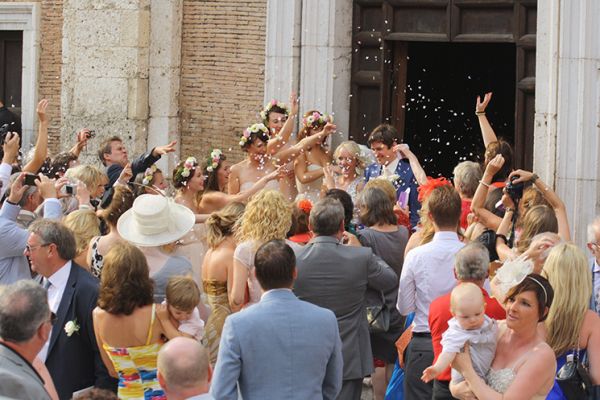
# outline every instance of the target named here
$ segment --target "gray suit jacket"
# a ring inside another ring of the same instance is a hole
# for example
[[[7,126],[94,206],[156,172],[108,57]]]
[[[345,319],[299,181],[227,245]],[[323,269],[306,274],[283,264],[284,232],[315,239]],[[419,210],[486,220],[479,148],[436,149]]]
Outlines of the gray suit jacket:
[[[226,319],[221,338],[216,366],[211,386],[211,394],[216,399],[237,399],[237,382],[244,400],[263,399],[335,399],[341,389],[342,381],[342,368],[341,345],[335,316],[330,311],[299,300],[290,290],[281,289],[266,292],[260,302],[238,313],[231,315]]]
[[[373,372],[373,362],[365,306],[365,295],[368,287],[377,290],[389,290],[398,284],[398,277],[390,267],[367,247],[343,246],[335,237],[322,236],[314,238],[296,254],[298,276],[294,285],[294,293],[301,299],[333,311],[336,315],[342,342],[342,351],[344,362],[344,380],[361,379]]]
[[[6,346],[0,343],[0,396],[4,396],[17,399],[37,399],[43,400],[51,398],[44,388],[44,383],[42,379],[30,364],[13,350]]]

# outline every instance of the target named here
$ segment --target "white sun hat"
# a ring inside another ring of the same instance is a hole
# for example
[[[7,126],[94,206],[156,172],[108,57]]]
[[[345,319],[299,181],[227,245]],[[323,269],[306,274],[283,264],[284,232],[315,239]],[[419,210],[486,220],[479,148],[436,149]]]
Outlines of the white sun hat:
[[[117,224],[117,229],[122,238],[135,245],[145,247],[159,246],[175,242],[188,233],[193,227],[195,223],[195,214],[185,206],[176,203],[171,199],[159,195],[143,194],[135,199],[133,206],[120,217]]]

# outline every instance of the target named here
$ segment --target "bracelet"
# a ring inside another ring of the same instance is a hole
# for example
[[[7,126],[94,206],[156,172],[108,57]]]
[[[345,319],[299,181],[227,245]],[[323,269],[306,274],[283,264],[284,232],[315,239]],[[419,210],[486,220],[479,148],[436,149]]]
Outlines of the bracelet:
[[[533,183],[535,183],[539,178],[539,176],[537,174],[533,173],[529,181]]]
[[[481,111],[481,112],[476,111],[475,114],[477,116],[483,116],[485,115],[485,111]]]
[[[18,206],[20,204],[16,203],[15,203],[7,199],[6,198],[5,202],[14,206]]]
[[[506,236],[502,234],[496,233],[496,239],[502,239],[506,245],[508,242],[508,240]]]
[[[490,188],[490,184],[488,184],[481,180],[479,180],[479,183],[483,185],[488,188]]]

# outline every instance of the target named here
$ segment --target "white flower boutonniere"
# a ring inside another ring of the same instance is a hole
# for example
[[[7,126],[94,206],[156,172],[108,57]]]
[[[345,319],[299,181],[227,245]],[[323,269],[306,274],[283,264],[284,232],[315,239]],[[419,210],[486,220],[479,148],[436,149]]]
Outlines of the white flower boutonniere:
[[[77,319],[74,319],[76,320],[69,321],[65,324],[64,329],[68,337],[72,337],[73,333],[80,331],[80,326],[81,325],[77,324]]]

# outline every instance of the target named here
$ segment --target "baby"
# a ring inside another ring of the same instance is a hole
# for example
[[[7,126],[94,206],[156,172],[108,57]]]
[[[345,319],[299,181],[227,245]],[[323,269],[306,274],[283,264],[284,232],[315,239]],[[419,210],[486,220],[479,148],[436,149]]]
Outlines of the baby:
[[[200,319],[199,312],[197,307],[200,301],[200,292],[197,285],[193,279],[185,276],[176,276],[169,279],[166,289],[166,298],[165,302],[170,316],[179,323],[178,331],[186,336],[191,337],[199,341],[202,339],[204,332],[204,322]]]
[[[489,369],[495,354],[498,328],[494,320],[485,315],[485,301],[481,289],[473,283],[462,283],[454,288],[451,294],[451,311],[453,318],[448,321],[448,328],[442,336],[441,344],[443,349],[441,353],[434,364],[423,371],[422,380],[428,382],[436,377],[449,367],[454,358],[464,347],[467,341],[470,345],[470,353],[473,366],[478,375],[483,378]],[[452,383],[463,381],[462,376],[452,368]]]

